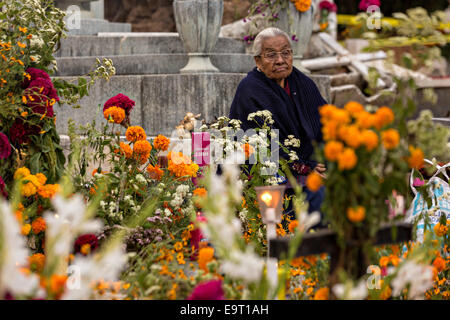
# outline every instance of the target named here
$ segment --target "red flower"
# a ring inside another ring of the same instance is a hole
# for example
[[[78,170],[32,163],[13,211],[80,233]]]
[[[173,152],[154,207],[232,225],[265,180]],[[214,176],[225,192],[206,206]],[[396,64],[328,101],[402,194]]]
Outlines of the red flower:
[[[120,93],[119,94],[107,100],[105,104],[104,105],[103,112],[107,109],[113,106],[119,107],[125,110],[125,113],[127,117],[130,115],[131,109],[135,106],[135,102],[125,95],[124,95]]]
[[[9,157],[11,153],[11,146],[7,136],[4,133],[0,132],[0,159],[5,159]]]
[[[8,196],[3,178],[0,175],[0,195],[1,195],[6,199]]]
[[[26,88],[29,87],[30,82],[34,81],[32,80],[41,79],[39,78],[45,79],[49,81],[51,81],[50,76],[44,71],[40,69],[34,68],[29,68],[25,71],[30,75],[30,79],[26,78],[22,84],[22,88]]]
[[[16,119],[16,120],[11,127],[9,133],[10,141],[15,145],[19,145],[30,142],[29,136],[38,134],[40,132],[40,128],[37,126],[26,123],[21,119]]]
[[[376,6],[380,7],[380,0],[361,0],[359,4],[359,10],[364,11],[366,11],[368,7],[375,5]]]
[[[86,234],[78,237],[75,242],[74,249],[75,253],[77,253],[81,252],[81,249],[83,245],[89,244],[91,252],[98,248],[98,238],[93,234]]]
[[[187,300],[224,300],[224,292],[222,288],[222,280],[212,280],[207,282],[201,283],[196,286]]]
[[[327,10],[331,12],[337,12],[337,6],[336,4],[326,0],[324,0],[320,2],[319,5],[320,10]]]

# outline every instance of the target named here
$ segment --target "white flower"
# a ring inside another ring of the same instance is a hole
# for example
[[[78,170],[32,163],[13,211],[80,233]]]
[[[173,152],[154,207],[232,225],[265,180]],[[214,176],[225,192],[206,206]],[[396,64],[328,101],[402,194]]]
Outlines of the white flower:
[[[252,249],[247,248],[245,252],[240,251],[236,250],[232,251],[229,258],[224,261],[221,266],[221,270],[230,277],[234,279],[242,280],[247,283],[255,282],[260,280],[264,266],[264,260],[254,253]]]
[[[294,151],[290,151],[289,154],[290,160],[293,161],[299,160],[299,158],[296,152]]]
[[[164,215],[165,213],[166,217],[168,217],[172,215],[171,211],[167,208],[164,209]]]
[[[308,231],[308,229],[314,226],[318,223],[320,222],[320,213],[316,211],[311,213],[306,212],[308,211],[302,210],[298,216],[297,218],[298,222],[298,227],[300,231],[304,232]]]
[[[408,298],[413,299],[423,299],[425,291],[432,287],[433,283],[432,278],[433,278],[433,274],[432,270],[429,266],[418,264],[412,261],[407,261],[401,265],[396,276],[391,283],[393,290],[392,292],[393,296],[397,296],[401,294],[402,290],[410,283],[410,287],[408,291]]]
[[[344,285],[345,284],[337,284],[333,286],[333,292],[337,298],[345,300],[362,300],[366,298],[368,293],[367,289],[367,285],[365,281],[363,280],[359,282],[359,284],[355,287],[353,287],[353,283],[349,282]]]
[[[142,183],[140,184],[145,184],[146,182],[146,181],[145,177],[141,174],[137,174],[136,177],[137,182]]]
[[[20,271],[20,268],[28,265],[28,258],[29,254],[25,239],[21,234],[19,225],[12,212],[10,205],[0,197],[0,263],[0,296],[3,297],[7,291],[14,296],[30,294],[39,287],[39,278],[35,275],[27,275]]]

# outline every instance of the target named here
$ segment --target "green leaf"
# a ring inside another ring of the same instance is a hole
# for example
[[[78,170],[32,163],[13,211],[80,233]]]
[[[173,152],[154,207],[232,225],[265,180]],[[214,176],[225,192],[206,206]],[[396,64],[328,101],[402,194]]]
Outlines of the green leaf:
[[[40,159],[42,154],[43,153],[40,152],[36,153],[32,156],[31,157],[29,161],[30,165],[30,168],[31,172],[40,172]]]

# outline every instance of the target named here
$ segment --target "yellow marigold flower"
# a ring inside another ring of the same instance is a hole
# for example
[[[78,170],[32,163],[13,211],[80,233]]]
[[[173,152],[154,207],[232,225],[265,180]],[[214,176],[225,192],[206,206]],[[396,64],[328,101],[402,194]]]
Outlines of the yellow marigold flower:
[[[309,10],[311,5],[311,0],[298,0],[295,2],[295,6],[297,10],[301,12],[305,12]]]
[[[31,225],[29,224],[24,224],[21,228],[21,234],[26,236],[30,233],[31,229]]]
[[[370,129],[368,128],[375,126],[376,116],[368,112],[364,111],[355,115],[357,125],[362,128],[365,129]]]
[[[20,48],[25,48],[27,45],[24,43],[20,43],[22,42],[18,41],[17,44]]]
[[[316,300],[328,300],[329,294],[329,288],[321,288],[316,291],[316,292],[313,299]]]
[[[288,228],[290,233],[295,233],[296,228],[297,229],[299,222],[298,224],[298,220],[294,220],[290,222]]]
[[[364,220],[365,218],[365,208],[361,206],[359,206],[355,208],[351,208],[351,207],[347,209],[347,218],[352,222],[360,222]]]
[[[110,122],[114,122],[114,123],[118,124],[122,123],[125,118],[125,110],[119,107],[116,107],[114,106],[104,110],[104,118]]]
[[[380,258],[379,263],[380,267],[387,267],[387,264],[388,266],[390,260],[388,256],[384,256]]]
[[[44,185],[46,183],[47,179],[47,178],[44,174],[40,173],[38,173],[34,176],[36,176],[40,184],[40,185]]]
[[[207,265],[209,262],[213,260],[214,256],[214,249],[210,247],[204,247],[206,248],[202,248],[199,250],[198,261],[199,267],[206,272],[208,272]]]
[[[45,255],[40,253],[37,253],[28,258],[29,262],[30,269],[37,271],[39,273],[41,273],[43,271],[45,264]]]
[[[383,106],[385,107],[381,107],[376,111],[375,116],[375,127],[379,130],[383,127],[393,122],[394,120],[394,114],[390,108]]]
[[[344,145],[340,142],[336,141],[331,141],[327,142],[324,148],[324,153],[326,158],[331,161],[335,161],[339,158],[338,157],[343,150],[344,149]]]
[[[353,149],[347,148],[345,148],[338,156],[338,166],[339,170],[350,170],[355,167],[356,164],[358,159]]]
[[[384,147],[388,150],[396,148],[398,146],[400,139],[399,133],[394,129],[389,129],[387,130],[382,132],[381,134],[382,140]]]
[[[378,136],[374,131],[370,130],[363,130],[361,134],[361,141],[362,143],[366,148],[369,152],[376,148],[378,146],[379,140]]]
[[[177,241],[174,245],[174,249],[177,251],[178,251],[182,250],[183,246],[183,245],[182,243],[178,241],[178,243]]]
[[[82,254],[86,256],[87,255],[91,252],[91,247],[89,243],[88,243],[81,245],[80,251]]]
[[[23,184],[21,187],[21,195],[27,197],[29,197],[33,195],[38,191],[38,187],[37,187],[31,182],[30,182]]]
[[[313,192],[317,192],[323,184],[322,178],[320,176],[317,172],[314,171],[308,175],[306,179],[306,184],[307,188]]]
[[[160,134],[154,139],[153,144],[154,148],[157,150],[165,151],[168,150],[170,143],[170,139]]]
[[[445,225],[443,225],[438,222],[433,228],[435,233],[438,237],[442,237],[443,236],[447,233],[448,229],[449,228]]]
[[[126,157],[127,159],[131,158],[133,152],[130,146],[127,144],[123,142],[120,142],[120,153]]]
[[[441,272],[445,269],[446,265],[446,262],[442,257],[438,256],[438,258],[437,256],[433,262],[433,266],[439,271],[437,272]]]
[[[29,169],[25,167],[20,167],[22,168],[18,168],[14,174],[14,179],[17,180],[24,178],[25,176],[29,176],[31,174]]]
[[[337,139],[338,127],[338,123],[333,121],[326,121],[322,127],[322,129],[323,137],[325,141],[331,140],[335,140]]]
[[[349,146],[355,149],[357,149],[361,144],[361,133],[359,129],[356,125],[351,125],[347,126],[342,126],[339,131],[339,135],[342,140]]]
[[[149,164],[146,170],[148,172],[149,176],[151,179],[160,180],[164,174],[164,172],[158,165],[154,166],[150,164]]]
[[[38,234],[43,231],[45,231],[46,228],[46,224],[45,220],[41,217],[37,217],[32,223],[32,230],[34,234]]]
[[[205,197],[207,194],[207,190],[204,188],[198,187],[200,188],[197,188],[193,190],[193,194],[194,196]]]
[[[400,258],[396,255],[392,254],[389,256],[390,262],[391,262],[393,266],[398,266],[399,262],[400,262]]]
[[[410,168],[413,168],[419,170],[422,166],[424,162],[424,156],[423,151],[419,148],[414,148],[413,146],[409,146],[410,157],[407,158],[408,163]]]
[[[145,131],[142,127],[138,126],[130,126],[126,131],[126,139],[131,142],[135,142],[141,140],[146,140],[147,137]]]
[[[54,195],[58,193],[60,188],[59,184],[48,184],[39,188],[37,192],[38,192],[38,195],[44,198],[53,198]]]
[[[19,31],[25,34],[26,32],[27,34],[27,28],[25,27],[20,27],[19,25]]]
[[[361,112],[365,111],[363,105],[355,101],[349,101],[344,107],[344,109],[348,111],[351,115],[355,115]]]

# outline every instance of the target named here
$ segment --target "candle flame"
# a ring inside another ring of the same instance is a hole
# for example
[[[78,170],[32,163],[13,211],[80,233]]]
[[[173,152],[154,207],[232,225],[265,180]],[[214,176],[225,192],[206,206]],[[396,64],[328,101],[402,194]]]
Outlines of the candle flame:
[[[263,193],[260,198],[261,198],[262,201],[268,206],[270,206],[272,199],[272,195],[268,192],[267,191]]]

